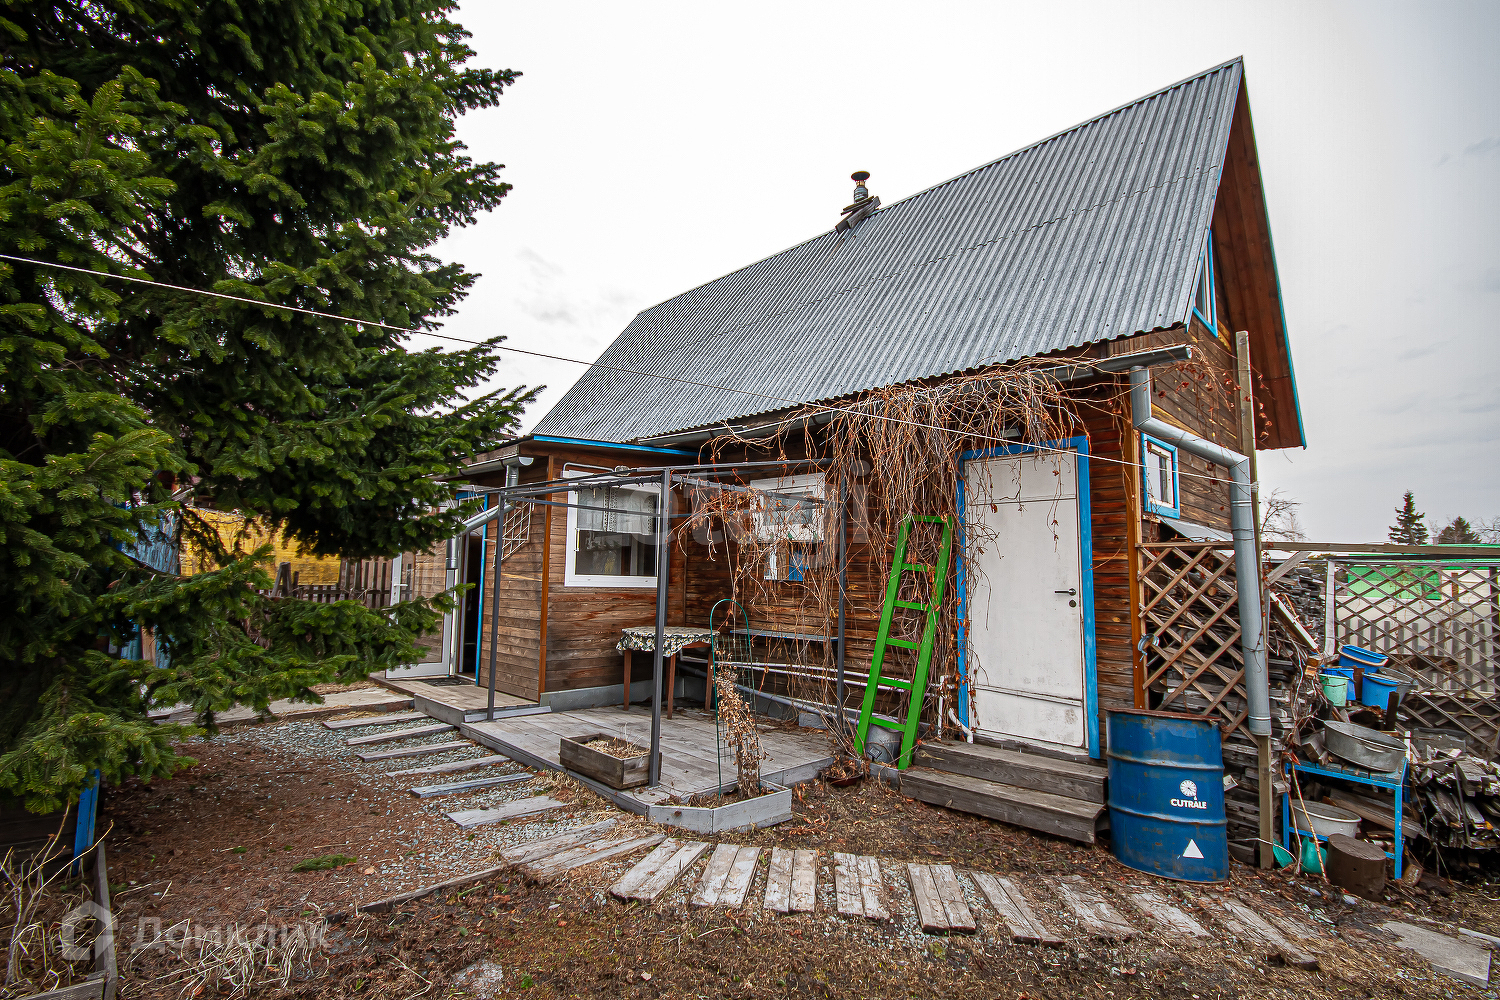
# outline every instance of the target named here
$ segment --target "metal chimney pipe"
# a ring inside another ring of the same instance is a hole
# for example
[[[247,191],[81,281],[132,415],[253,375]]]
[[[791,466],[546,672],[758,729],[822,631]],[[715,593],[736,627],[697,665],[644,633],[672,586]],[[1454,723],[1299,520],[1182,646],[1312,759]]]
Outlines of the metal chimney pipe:
[[[1266,653],[1262,629],[1263,615],[1260,597],[1260,577],[1252,499],[1255,486],[1251,479],[1249,458],[1152,416],[1151,375],[1146,368],[1136,367],[1130,371],[1132,422],[1136,429],[1207,461],[1228,468],[1231,479],[1230,517],[1234,548],[1242,649],[1248,705],[1248,727],[1252,735],[1265,738],[1272,735]]]

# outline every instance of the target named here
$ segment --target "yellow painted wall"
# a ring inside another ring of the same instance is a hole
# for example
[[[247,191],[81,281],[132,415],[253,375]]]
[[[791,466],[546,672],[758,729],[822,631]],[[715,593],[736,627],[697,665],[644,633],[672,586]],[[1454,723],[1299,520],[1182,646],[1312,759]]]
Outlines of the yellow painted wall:
[[[293,574],[298,574],[298,584],[338,584],[340,561],[337,557],[322,557],[297,554],[296,545],[279,538],[268,538],[263,531],[253,530],[241,541],[245,549],[255,549],[269,541],[274,545],[274,555],[265,568],[274,576],[279,562],[290,562]],[[246,519],[237,513],[195,507],[195,513],[206,521],[215,525],[221,539],[230,545]],[[182,573],[189,575],[213,568],[205,558],[189,545],[184,547],[182,558]]]

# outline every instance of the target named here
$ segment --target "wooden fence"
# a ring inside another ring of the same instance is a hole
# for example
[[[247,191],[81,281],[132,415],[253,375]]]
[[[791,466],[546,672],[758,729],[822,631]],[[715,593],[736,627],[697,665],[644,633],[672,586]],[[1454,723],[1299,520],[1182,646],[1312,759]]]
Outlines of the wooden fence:
[[[1500,664],[1500,557],[1493,561],[1390,560],[1335,558],[1329,560],[1329,585],[1326,596],[1328,638],[1333,645],[1354,644],[1390,656],[1390,669],[1410,675],[1416,684],[1403,705],[1403,713],[1413,725],[1462,730],[1473,748],[1495,756],[1500,747],[1500,688],[1496,688]]]
[[[1220,543],[1182,542],[1145,543],[1139,547],[1140,618],[1142,634],[1147,636],[1142,683],[1150,708],[1210,716],[1220,720],[1226,736],[1244,727],[1248,714],[1240,639],[1233,551]]]
[[[1213,717],[1219,722],[1225,738],[1250,739],[1238,603],[1239,594],[1232,548],[1225,542],[1174,541],[1142,544],[1138,550],[1139,614],[1142,634],[1147,637],[1142,649],[1142,685],[1148,707]],[[1306,658],[1317,651],[1317,642],[1282,589],[1282,571],[1267,574],[1265,589],[1267,669],[1271,691],[1273,732],[1280,732],[1286,723],[1288,692],[1295,687]]]
[[[278,564],[274,587],[263,593],[267,596],[292,598],[324,604],[347,600],[359,601],[371,609],[385,608],[390,605],[391,579],[391,559],[371,559],[367,560],[343,560],[340,569],[340,578],[338,584],[300,584],[297,572],[292,571],[289,561]]]

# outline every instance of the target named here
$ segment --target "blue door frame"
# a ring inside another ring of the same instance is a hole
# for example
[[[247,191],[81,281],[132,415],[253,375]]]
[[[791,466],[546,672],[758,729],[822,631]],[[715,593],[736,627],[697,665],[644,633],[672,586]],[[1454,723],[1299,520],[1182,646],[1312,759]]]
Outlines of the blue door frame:
[[[484,587],[487,564],[488,530],[486,525],[484,535],[481,540],[481,549],[478,581],[474,581],[479,595],[479,614],[475,615],[472,626],[465,621],[465,631],[472,631],[476,647],[476,684],[479,672],[478,653],[483,606]],[[457,644],[458,648],[457,661],[453,668],[453,676],[463,675],[465,641],[467,637],[461,635]],[[455,496],[458,500],[468,499],[478,495],[482,500],[482,510],[488,510],[489,493],[480,494],[476,491],[459,491]],[[467,533],[465,533],[465,543],[462,558],[467,560]]]
[[[959,458],[957,490],[959,559],[957,569],[959,627],[958,632],[959,673],[958,714],[970,725],[967,667],[967,599],[965,573],[966,535],[964,525],[966,464],[969,460],[1010,456],[1042,451],[1068,450],[1076,454],[1076,476],[1080,564],[1080,604],[1083,611],[1084,707],[1086,715],[1087,750],[1092,758],[1101,756],[1098,704],[1094,588],[1088,439],[1082,435],[1062,440],[1045,442],[1038,445],[1008,445],[962,452]]]

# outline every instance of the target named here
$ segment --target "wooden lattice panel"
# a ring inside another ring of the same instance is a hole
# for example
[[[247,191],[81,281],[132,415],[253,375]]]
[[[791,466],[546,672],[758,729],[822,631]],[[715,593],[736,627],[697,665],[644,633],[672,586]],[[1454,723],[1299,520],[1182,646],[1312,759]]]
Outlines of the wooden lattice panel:
[[[1412,724],[1464,730],[1476,749],[1487,748],[1494,753],[1500,733],[1500,692],[1495,681],[1500,662],[1500,565],[1353,561],[1337,564],[1333,614],[1336,642],[1364,647],[1390,656],[1390,668],[1413,676],[1416,686],[1402,707]]]
[[[1140,615],[1143,635],[1156,635],[1156,645],[1146,648],[1143,686],[1159,709],[1204,715],[1223,720],[1226,736],[1243,726],[1248,715],[1237,606],[1233,551],[1215,543],[1151,543],[1141,547],[1138,574],[1141,598]]]

